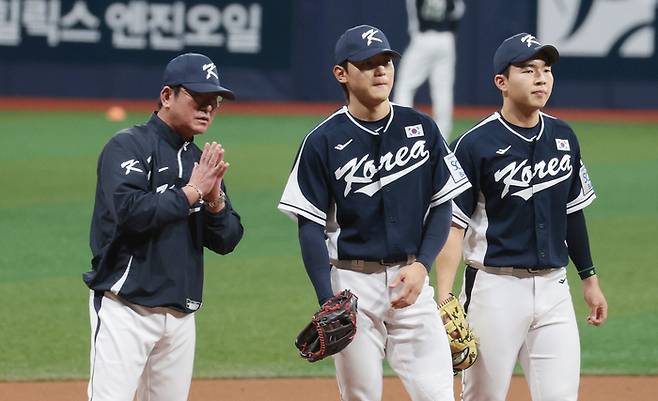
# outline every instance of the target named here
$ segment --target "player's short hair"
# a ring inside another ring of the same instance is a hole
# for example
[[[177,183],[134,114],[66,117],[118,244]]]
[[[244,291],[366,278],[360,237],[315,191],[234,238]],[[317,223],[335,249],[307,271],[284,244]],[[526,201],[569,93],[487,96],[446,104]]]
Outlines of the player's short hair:
[[[170,86],[171,90],[172,89],[174,96],[178,96],[179,93],[181,88],[181,85],[176,85],[174,86]],[[160,111],[162,109],[163,105],[159,97],[158,98],[157,108],[156,111]]]

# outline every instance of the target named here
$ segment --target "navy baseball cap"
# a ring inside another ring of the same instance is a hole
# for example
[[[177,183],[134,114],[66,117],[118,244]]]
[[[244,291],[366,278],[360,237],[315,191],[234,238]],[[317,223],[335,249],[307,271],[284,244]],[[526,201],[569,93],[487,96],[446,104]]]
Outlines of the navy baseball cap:
[[[504,40],[496,51],[493,60],[493,64],[494,74],[500,74],[510,65],[526,61],[532,59],[541,54],[545,55],[545,58],[549,65],[551,65],[559,60],[559,51],[552,45],[542,45],[534,36],[527,33],[520,33]]]
[[[163,86],[176,86],[181,85],[193,92],[202,93],[217,93],[230,100],[234,100],[235,96],[232,91],[220,85],[217,66],[206,56],[196,53],[185,53],[174,58],[166,66],[163,77]]]
[[[380,53],[388,53],[395,57],[399,58],[400,54],[396,51],[391,49],[389,42],[384,33],[384,32],[372,26],[366,25],[359,25],[345,31],[340,37],[335,46],[335,63],[340,64],[347,60],[352,61],[362,61],[367,59]]]

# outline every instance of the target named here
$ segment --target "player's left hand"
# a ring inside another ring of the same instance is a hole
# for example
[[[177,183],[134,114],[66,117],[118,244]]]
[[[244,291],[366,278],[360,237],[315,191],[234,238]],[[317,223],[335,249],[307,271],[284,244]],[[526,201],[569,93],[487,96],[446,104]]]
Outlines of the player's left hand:
[[[590,313],[587,319],[588,324],[595,326],[600,326],[606,321],[608,312],[608,306],[604,295],[599,285],[597,276],[592,276],[582,280],[584,298],[590,309]]]
[[[403,285],[398,294],[391,302],[391,306],[396,309],[407,307],[415,303],[422,290],[427,275],[427,271],[423,264],[419,262],[415,262],[403,267],[396,278],[389,284],[389,288],[394,288],[399,285]]]

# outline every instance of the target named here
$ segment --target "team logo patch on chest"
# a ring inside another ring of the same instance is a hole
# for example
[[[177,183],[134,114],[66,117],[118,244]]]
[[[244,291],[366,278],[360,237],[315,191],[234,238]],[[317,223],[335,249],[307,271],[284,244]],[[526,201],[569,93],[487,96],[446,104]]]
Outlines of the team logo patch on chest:
[[[406,146],[400,147],[395,153],[389,152],[381,156],[378,162],[370,158],[370,154],[353,158],[334,171],[336,180],[345,180],[344,196],[346,197],[352,190],[354,185],[364,184],[353,192],[357,193],[361,193],[371,197],[383,187],[401,178],[415,170],[421,166],[429,160],[430,152],[425,149],[425,140],[418,140],[410,148]],[[376,174],[382,170],[387,173],[397,169],[397,171],[387,175],[383,175],[378,179],[374,178]]]
[[[556,146],[557,150],[564,151],[570,151],[570,147],[569,142],[567,139],[560,139],[556,138],[555,140],[556,142]]]
[[[526,201],[534,195],[532,194],[542,191],[570,178],[573,171],[570,154],[565,154],[560,160],[556,157],[546,161],[539,161],[533,166],[528,164],[527,158],[518,163],[516,161],[509,164],[503,168],[496,171],[494,175],[494,180],[498,182],[502,181],[504,185],[501,195],[501,200],[510,192],[511,188],[518,189],[510,195],[520,197]],[[542,180],[548,177],[549,179],[531,185],[530,183],[535,176]]]
[[[418,125],[409,126],[405,126],[405,133],[407,137],[407,138],[411,138],[420,137],[424,136],[424,132],[421,124],[416,124]]]

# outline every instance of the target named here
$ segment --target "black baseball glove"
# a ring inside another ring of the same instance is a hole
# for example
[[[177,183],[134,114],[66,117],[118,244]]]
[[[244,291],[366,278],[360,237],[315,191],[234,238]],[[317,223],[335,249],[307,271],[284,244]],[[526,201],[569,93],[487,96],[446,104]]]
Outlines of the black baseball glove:
[[[300,332],[295,341],[295,346],[299,349],[301,357],[306,359],[310,362],[314,362],[341,351],[350,343],[356,334],[357,312],[357,297],[347,289],[327,300],[313,316],[311,322]]]

